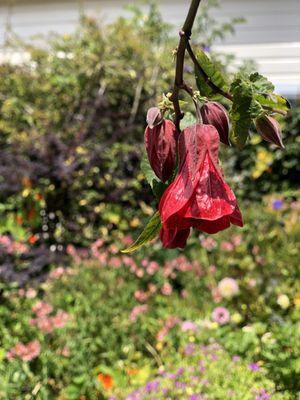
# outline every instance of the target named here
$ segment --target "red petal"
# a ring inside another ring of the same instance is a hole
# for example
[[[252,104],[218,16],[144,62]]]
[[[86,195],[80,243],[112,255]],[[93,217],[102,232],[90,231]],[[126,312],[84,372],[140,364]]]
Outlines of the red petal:
[[[226,229],[230,227],[230,218],[229,216],[225,216],[213,221],[205,220],[197,220],[193,226],[197,229],[209,234],[214,234],[218,232]]]
[[[183,210],[184,214],[180,213],[182,217],[187,218],[211,220],[216,220],[224,216],[232,214],[236,207],[236,199],[234,194],[230,188],[223,179],[223,178],[219,170],[217,170],[211,159],[209,154],[207,153],[204,161],[201,167],[199,182],[191,198],[188,203],[188,207]]]
[[[165,248],[183,248],[186,246],[186,242],[190,232],[190,228],[182,230],[178,230],[177,228],[173,228],[169,229],[168,227],[164,226],[163,226],[160,232],[160,238]]]
[[[217,131],[213,126],[196,124],[184,130],[179,137],[178,149],[179,151],[179,171],[177,176],[171,185],[167,189],[161,199],[159,207],[162,221],[164,222],[173,215],[180,211],[187,203],[192,196],[200,178],[200,168],[205,158],[207,151],[217,166],[218,160],[218,156],[219,136]]]
[[[172,121],[168,120],[164,120],[161,124],[154,126],[153,129],[147,127],[145,131],[145,144],[148,156],[149,161],[152,168],[156,175],[165,183],[171,176],[173,172],[175,166],[176,158],[176,138],[177,134],[175,126]]]

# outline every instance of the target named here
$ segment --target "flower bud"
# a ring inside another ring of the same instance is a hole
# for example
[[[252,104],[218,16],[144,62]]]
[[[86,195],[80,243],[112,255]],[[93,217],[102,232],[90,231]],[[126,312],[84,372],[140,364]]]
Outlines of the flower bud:
[[[217,130],[219,134],[220,140],[223,144],[230,145],[229,140],[229,120],[226,109],[219,103],[215,102],[211,102],[209,101],[202,106],[200,110],[202,118],[203,123],[205,124],[214,126]]]
[[[146,120],[148,125],[151,129],[155,126],[161,123],[163,119],[162,115],[159,108],[155,107],[153,107],[148,110]]]
[[[255,125],[257,130],[261,135],[263,139],[271,143],[272,143],[281,148],[285,148],[284,147],[282,140],[282,136],[281,129],[280,125],[277,120],[269,116],[265,115],[261,117],[260,117],[255,120]]]
[[[172,175],[176,161],[176,143],[178,135],[174,124],[172,121],[163,119],[161,123],[152,127],[150,125],[146,128],[144,137],[146,150],[151,167],[157,176],[162,182],[166,182]]]

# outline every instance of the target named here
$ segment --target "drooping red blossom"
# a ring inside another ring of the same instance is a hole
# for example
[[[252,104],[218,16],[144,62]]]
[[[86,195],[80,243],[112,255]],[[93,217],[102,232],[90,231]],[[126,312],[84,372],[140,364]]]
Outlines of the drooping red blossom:
[[[215,127],[211,125],[196,124],[185,129],[180,135],[178,147],[179,153],[179,171],[175,179],[163,194],[159,206],[162,225],[160,235],[164,248],[185,247],[188,236],[192,227],[210,234],[216,233],[227,228],[232,224],[243,227],[242,216],[238,207],[236,198],[233,192],[225,181],[218,163],[219,135]]]
[[[277,120],[269,116],[265,115],[261,117],[256,119],[255,123],[257,131],[261,134],[262,138],[267,141],[274,144],[279,147],[283,149],[284,149],[284,145],[282,141],[282,136],[281,129],[280,125]]]
[[[163,119],[160,123],[152,127],[148,126],[145,131],[145,145],[150,165],[157,176],[162,182],[166,182],[171,177],[175,167],[176,159],[176,145],[178,136],[175,125],[172,121]]]
[[[212,125],[216,128],[218,132],[220,137],[220,141],[226,145],[230,145],[229,138],[229,120],[227,112],[225,108],[221,104],[217,102],[213,102],[209,101],[202,106],[200,110],[202,118],[203,123],[208,125]]]

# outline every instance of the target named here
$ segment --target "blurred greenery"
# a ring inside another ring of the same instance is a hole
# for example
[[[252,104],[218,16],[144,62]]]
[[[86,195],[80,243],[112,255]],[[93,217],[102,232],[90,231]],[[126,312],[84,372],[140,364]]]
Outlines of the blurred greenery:
[[[98,241],[83,253],[80,249],[68,248],[73,259],[72,268],[56,266],[42,285],[33,283],[22,290],[13,287],[2,290],[0,312],[1,364],[0,398],[49,399],[96,399],[107,398],[115,393],[118,399],[136,388],[153,380],[162,366],[169,371],[188,365],[197,365],[198,361],[186,359],[183,348],[190,343],[201,347],[217,341],[225,353],[202,377],[215,384],[206,388],[199,387],[201,393],[213,393],[223,399],[225,388],[246,396],[236,395],[236,399],[253,398],[252,388],[264,389],[271,394],[275,391],[274,399],[296,398],[300,390],[298,376],[300,372],[300,333],[299,328],[300,296],[298,260],[296,245],[299,241],[299,203],[277,195],[264,199],[264,205],[256,205],[244,211],[246,223],[243,229],[234,228],[214,236],[201,235],[192,239],[185,253],[175,250],[162,251],[160,243],[153,244],[151,252],[137,253],[133,258],[118,252],[125,244],[112,245],[108,248]],[[7,361],[5,354],[19,342],[26,344],[37,339],[41,345],[40,355],[30,361],[22,361],[22,356],[16,356]],[[215,320],[212,313],[218,307],[226,308],[230,316],[224,323]],[[69,316],[63,324],[52,328],[51,319],[62,309]],[[234,356],[241,357],[237,376],[230,374],[230,359]],[[41,300],[53,308],[37,317],[37,305]],[[101,375],[108,375],[113,381],[112,387],[102,387]],[[261,369],[252,377],[247,366],[256,362]],[[171,393],[176,399],[177,388],[171,386]],[[195,325],[187,329],[183,328],[186,321]],[[183,392],[182,399],[187,398],[188,392]],[[39,325],[33,322],[35,317],[39,320]]]

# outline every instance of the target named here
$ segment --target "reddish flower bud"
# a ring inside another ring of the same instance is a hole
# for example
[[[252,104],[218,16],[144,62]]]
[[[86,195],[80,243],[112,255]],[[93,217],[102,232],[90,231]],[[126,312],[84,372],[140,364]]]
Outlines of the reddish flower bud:
[[[200,110],[202,118],[204,124],[213,125],[217,130],[219,134],[220,140],[223,144],[230,145],[229,140],[229,120],[226,109],[219,103],[215,102],[207,102],[202,106]]]
[[[177,133],[176,128],[173,122],[169,120],[162,120],[161,124],[155,125],[152,129],[149,125],[145,131],[145,144],[150,165],[157,176],[162,182],[166,182],[172,175],[176,161],[176,142],[178,134]]]
[[[153,128],[153,127],[159,124],[163,121],[163,118],[159,108],[155,107],[153,107],[148,110],[146,120],[148,125],[152,130]]]
[[[265,140],[276,145],[277,146],[281,148],[285,148],[284,147],[282,140],[282,136],[281,129],[280,125],[277,120],[269,116],[264,115],[264,116],[257,118],[255,121],[256,128],[263,138]]]

